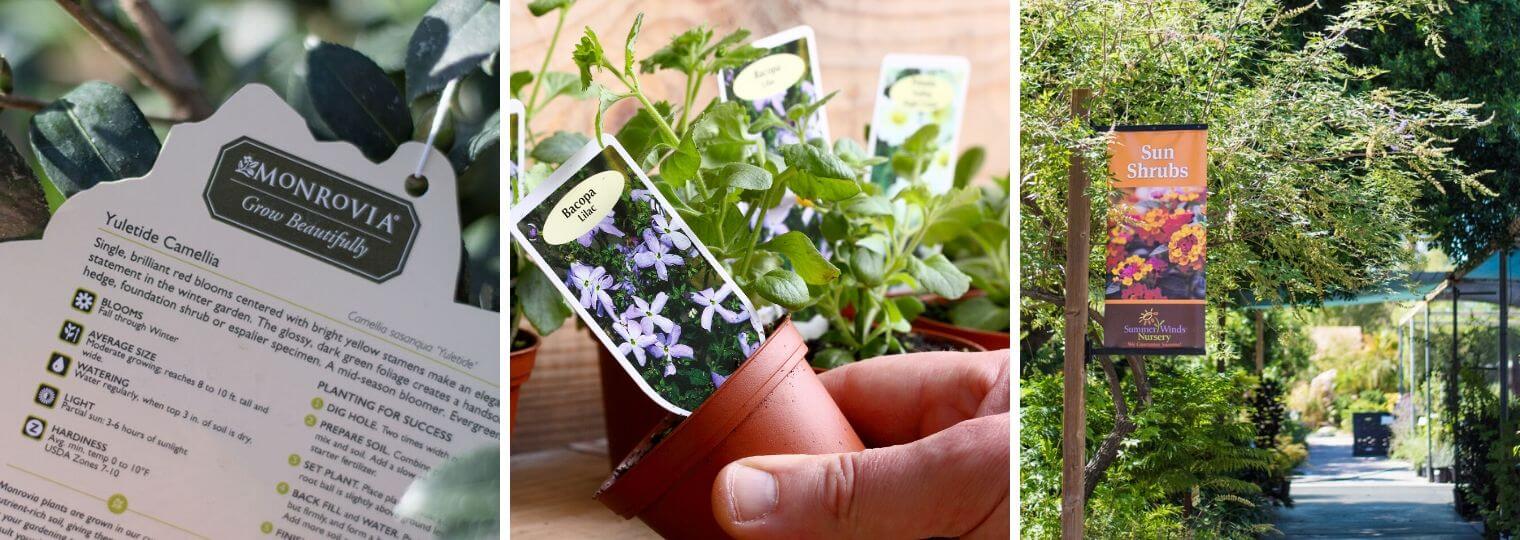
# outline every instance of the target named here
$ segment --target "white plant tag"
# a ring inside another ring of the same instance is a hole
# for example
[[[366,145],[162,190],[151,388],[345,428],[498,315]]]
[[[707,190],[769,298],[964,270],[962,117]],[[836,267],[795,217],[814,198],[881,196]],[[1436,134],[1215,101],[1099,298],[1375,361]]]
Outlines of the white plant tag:
[[[925,125],[936,124],[939,128],[939,150],[921,180],[926,183],[933,194],[947,193],[952,187],[958,138],[964,113],[970,65],[964,57],[896,54],[890,54],[883,58],[870,131],[869,147],[874,156],[890,158],[908,137]],[[906,186],[906,179],[898,178],[889,161],[872,168],[871,180],[894,194]]]
[[[765,340],[752,304],[615,139],[607,135],[604,144],[593,141],[584,146],[509,212],[510,233],[607,349],[621,360],[620,364],[650,399],[676,414],[689,415]]]
[[[423,172],[431,186],[418,198],[402,188],[427,146],[408,142],[383,164],[372,163],[350,144],[315,141],[302,118],[267,87],[250,85],[233,96],[209,120],[173,127],[153,170],[145,177],[97,185],[60,207],[41,240],[0,244],[0,326],[6,338],[0,382],[0,500],[6,501],[0,532],[39,529],[100,538],[430,537],[430,525],[396,518],[393,511],[412,479],[447,460],[499,440],[500,315],[453,302],[461,248],[454,177],[447,159],[435,152]]]

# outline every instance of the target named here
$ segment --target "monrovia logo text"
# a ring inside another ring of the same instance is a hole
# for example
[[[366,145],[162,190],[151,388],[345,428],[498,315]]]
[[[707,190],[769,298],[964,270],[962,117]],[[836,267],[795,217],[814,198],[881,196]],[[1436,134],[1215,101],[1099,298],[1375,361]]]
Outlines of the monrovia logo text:
[[[317,207],[348,215],[353,221],[389,234],[394,233],[396,223],[402,217],[393,212],[384,212],[374,204],[345,193],[337,192],[326,186],[273,166],[268,166],[263,162],[245,154],[236,166],[236,172],[257,182],[278,189]]]

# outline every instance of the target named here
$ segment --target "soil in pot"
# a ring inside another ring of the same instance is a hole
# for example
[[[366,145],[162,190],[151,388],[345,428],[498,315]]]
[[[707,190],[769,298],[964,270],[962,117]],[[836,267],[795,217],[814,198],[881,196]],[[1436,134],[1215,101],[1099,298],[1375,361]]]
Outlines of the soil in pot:
[[[542,339],[530,330],[520,329],[513,340],[510,356],[510,389],[509,402],[510,406],[509,421],[509,431],[515,424],[515,417],[518,410],[519,389],[530,377]]]
[[[721,468],[743,457],[777,454],[824,454],[862,451],[864,446],[820,381],[805,362],[806,346],[791,321],[785,319],[755,353],[687,419],[670,418],[649,432],[605,482],[595,498],[626,519],[636,516],[665,538],[726,538],[712,514],[711,489]]]

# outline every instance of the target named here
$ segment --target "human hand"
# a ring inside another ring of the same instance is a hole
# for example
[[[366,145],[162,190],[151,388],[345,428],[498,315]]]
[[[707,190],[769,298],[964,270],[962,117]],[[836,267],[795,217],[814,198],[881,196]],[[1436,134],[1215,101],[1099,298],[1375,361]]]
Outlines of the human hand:
[[[727,533],[738,538],[919,538],[932,537],[1009,538],[1010,507],[1010,356],[1008,350],[980,353],[921,353],[882,357],[837,368],[820,375],[825,386],[868,448],[865,452],[825,455],[782,455],[745,458],[725,466],[714,483],[712,499],[714,515]]]

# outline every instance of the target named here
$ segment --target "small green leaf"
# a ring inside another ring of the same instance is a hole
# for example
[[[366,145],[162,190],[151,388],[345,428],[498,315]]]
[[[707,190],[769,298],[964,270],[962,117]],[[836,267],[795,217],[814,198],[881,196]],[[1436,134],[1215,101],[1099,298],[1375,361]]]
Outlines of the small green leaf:
[[[800,231],[790,231],[769,240],[760,246],[763,248],[785,256],[797,274],[808,283],[816,285],[828,284],[839,276],[840,270],[824,258],[810,239]]]
[[[477,133],[469,139],[466,149],[466,156],[471,160],[477,159],[483,151],[499,143],[500,139],[500,110],[494,112],[486,119]]]
[[[997,332],[1006,332],[1010,327],[1010,310],[1005,306],[1000,306],[996,304],[986,296],[979,296],[957,303],[951,310],[949,314],[952,323],[957,326]]]
[[[491,0],[438,0],[424,15],[408,42],[406,58],[407,94],[408,101],[442,88],[449,80],[460,77],[476,67],[486,58],[500,48],[500,22],[499,3]]]
[[[572,54],[572,59],[579,68],[582,89],[590,86],[593,80],[592,68],[605,68],[609,66],[599,40],[593,31],[588,26],[584,31],[582,38],[577,44]]]
[[[687,30],[673,38],[671,42],[640,62],[640,68],[643,73],[652,73],[657,69],[672,69],[688,75],[699,70],[704,48],[713,35],[711,29],[704,26],[698,26]]]
[[[524,70],[514,72],[509,76],[510,96],[525,102],[528,96],[522,94],[522,90],[535,79],[532,72]]]
[[[891,201],[883,195],[873,195],[850,198],[844,204],[845,211],[853,215],[868,216],[889,216],[893,214],[893,209]]]
[[[829,348],[819,352],[812,358],[811,365],[824,369],[831,369],[841,367],[857,360],[849,351],[839,348]]]
[[[841,160],[830,153],[811,144],[789,144],[780,148],[780,153],[787,164],[788,187],[800,196],[811,199],[837,202],[848,199],[861,192],[861,188],[855,178],[855,171]]]
[[[414,129],[409,110],[392,81],[380,67],[357,51],[333,43],[321,42],[307,52],[307,85],[313,107],[324,123],[338,139],[355,144],[370,160],[381,161],[387,159],[404,142],[409,140]]]
[[[949,299],[955,299],[964,295],[970,286],[970,278],[963,273],[942,254],[936,253],[925,259],[920,260],[916,257],[908,257],[908,263],[909,271],[919,282],[925,291],[930,292]]]
[[[781,269],[774,269],[763,275],[754,282],[754,287],[763,298],[793,312],[807,307],[811,300],[805,281],[795,273]]]
[[[591,140],[586,136],[575,132],[559,131],[537,144],[530,153],[531,158],[539,162],[557,164],[563,163]]]
[[[160,149],[159,141],[146,119],[136,105],[121,89],[103,82],[87,82],[75,88],[34,115],[30,122],[30,136],[32,147],[45,173],[62,194],[69,196],[100,183],[146,175],[152,168]]]
[[[5,135],[0,135],[0,242],[12,240],[39,238],[50,218],[49,208],[41,185],[27,162]]]
[[[749,133],[748,126],[749,118],[743,106],[735,102],[725,102],[712,105],[701,114],[693,126],[691,135],[703,157],[703,165],[707,167],[716,167],[729,163],[743,161],[752,154],[759,136]]]
[[[540,17],[556,9],[569,9],[577,0],[533,0],[528,3],[528,8],[531,14],[536,17]]]
[[[871,287],[879,285],[883,282],[885,274],[885,256],[861,246],[854,247],[849,260],[849,267],[853,276],[864,285]]]
[[[906,321],[910,322],[919,317],[926,309],[924,302],[914,295],[904,295],[891,298],[898,311]]]
[[[512,292],[517,298],[523,313],[534,328],[541,335],[548,335],[558,329],[572,313],[569,307],[558,293],[552,281],[538,267],[529,265],[525,268],[516,271],[514,277],[517,281]],[[513,258],[525,257],[520,253],[516,253]]]
[[[932,154],[937,148],[937,143],[939,135],[939,126],[936,124],[926,124],[905,139],[901,147],[901,151],[914,155],[925,155]]]
[[[636,14],[625,41],[624,75],[630,77],[635,76],[635,60],[634,45],[641,29],[644,16],[642,12]]]
[[[985,149],[979,146],[974,146],[961,153],[956,162],[954,174],[953,188],[962,188],[967,186],[979,171],[985,162],[986,154]]]
[[[663,180],[678,188],[683,187],[696,178],[701,162],[701,158],[692,139],[688,137],[683,139],[675,151],[665,158],[660,168],[660,173]]]
[[[771,187],[773,180],[771,173],[763,168],[746,163],[738,162],[728,164],[719,169],[718,174],[723,183],[733,188],[748,190],[766,190]]]

